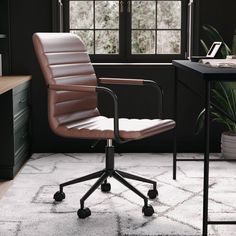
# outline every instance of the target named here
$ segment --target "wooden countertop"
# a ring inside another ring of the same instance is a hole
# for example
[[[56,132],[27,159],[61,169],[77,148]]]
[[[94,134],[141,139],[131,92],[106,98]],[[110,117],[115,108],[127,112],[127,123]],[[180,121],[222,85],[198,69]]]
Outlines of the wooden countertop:
[[[0,94],[2,94],[10,90],[23,83],[24,82],[25,82],[31,79],[31,76],[0,76]]]

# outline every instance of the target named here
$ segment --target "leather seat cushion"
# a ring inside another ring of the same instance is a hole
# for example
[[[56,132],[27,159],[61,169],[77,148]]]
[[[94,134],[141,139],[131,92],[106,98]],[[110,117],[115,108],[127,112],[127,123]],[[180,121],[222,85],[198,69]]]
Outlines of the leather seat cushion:
[[[61,125],[56,128],[57,133],[62,136],[67,137],[77,138],[96,139],[114,139],[114,123],[113,118],[109,118],[102,116],[97,116],[89,118]],[[175,121],[168,119],[160,120],[162,119],[135,119],[119,118],[119,123],[120,137],[124,139],[140,139],[161,133],[171,129],[175,127]]]

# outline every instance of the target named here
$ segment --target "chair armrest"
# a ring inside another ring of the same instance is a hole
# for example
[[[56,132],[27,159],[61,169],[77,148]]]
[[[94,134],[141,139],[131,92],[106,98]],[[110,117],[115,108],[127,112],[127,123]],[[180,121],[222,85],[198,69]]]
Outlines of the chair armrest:
[[[95,86],[77,85],[59,85],[55,84],[53,85],[48,85],[48,88],[52,90],[62,91],[89,92],[104,92],[110,94],[113,100],[114,108],[114,134],[116,142],[121,143],[127,142],[121,138],[119,134],[119,124],[118,105],[118,100],[116,94],[110,89],[105,87],[99,86]]]
[[[118,99],[116,94],[115,93],[115,92],[108,88],[100,86],[97,86],[96,91],[99,92],[104,92],[110,94],[113,100],[114,112],[114,132],[115,140],[116,142],[121,144],[127,142],[127,140],[124,140],[120,137],[119,132],[119,122],[118,105]]]
[[[96,90],[97,86],[93,86],[81,85],[67,85],[51,84],[53,85],[48,85],[48,88],[52,90],[63,91],[69,91],[86,92],[96,92]]]
[[[111,84],[128,85],[143,85],[143,81],[145,80],[141,79],[136,79],[120,78],[99,78],[98,81],[99,83],[104,84]]]
[[[158,114],[161,119],[163,115],[163,100],[164,92],[161,86],[154,81],[152,80],[144,80],[143,84],[147,86],[151,86],[158,90],[158,92],[160,96],[160,113]]]
[[[160,104],[161,108],[160,109],[160,113],[157,115],[161,118],[162,117],[163,109],[163,95],[164,95],[162,87],[154,81],[152,80],[137,79],[119,78],[100,78],[99,77],[98,82],[102,84],[125,85],[132,85],[147,86],[151,86],[155,87],[160,95],[161,99]]]

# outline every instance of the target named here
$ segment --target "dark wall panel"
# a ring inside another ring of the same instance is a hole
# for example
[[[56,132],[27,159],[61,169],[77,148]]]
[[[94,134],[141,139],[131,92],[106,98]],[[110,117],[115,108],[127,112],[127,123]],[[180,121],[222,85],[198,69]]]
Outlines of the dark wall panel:
[[[229,0],[225,1],[221,0],[200,0],[200,25],[209,24],[215,27],[220,33],[223,37],[226,43],[231,47],[232,43],[232,38],[234,31],[236,28],[236,16],[235,12],[236,6],[236,1],[234,0]],[[200,37],[202,38],[206,38],[204,33],[201,29],[200,33],[201,31]]]
[[[52,22],[51,11],[52,13],[51,5],[51,1],[46,0],[34,1],[23,0],[19,1],[10,1],[11,11],[11,38],[12,60],[12,73],[24,74],[27,73],[29,74],[37,70],[36,62],[33,50],[32,39],[32,34],[35,32],[50,32],[52,29]]]
[[[1,0],[0,3],[0,48],[0,53],[2,56],[2,73],[3,75],[7,75],[10,71],[11,66],[10,53],[10,14],[11,16],[10,4],[8,0]]]

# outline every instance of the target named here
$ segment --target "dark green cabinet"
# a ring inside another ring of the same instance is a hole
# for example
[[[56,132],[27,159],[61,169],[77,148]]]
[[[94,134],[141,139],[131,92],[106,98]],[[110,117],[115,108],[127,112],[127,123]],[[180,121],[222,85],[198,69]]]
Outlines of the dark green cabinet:
[[[0,110],[1,108],[0,117],[0,179],[13,179],[16,174],[30,155],[30,104],[29,106],[30,98],[30,76],[20,76],[18,77],[0,77],[0,92],[1,90],[1,82],[7,83],[7,80],[21,79],[21,83],[16,83],[12,88],[0,94]]]

